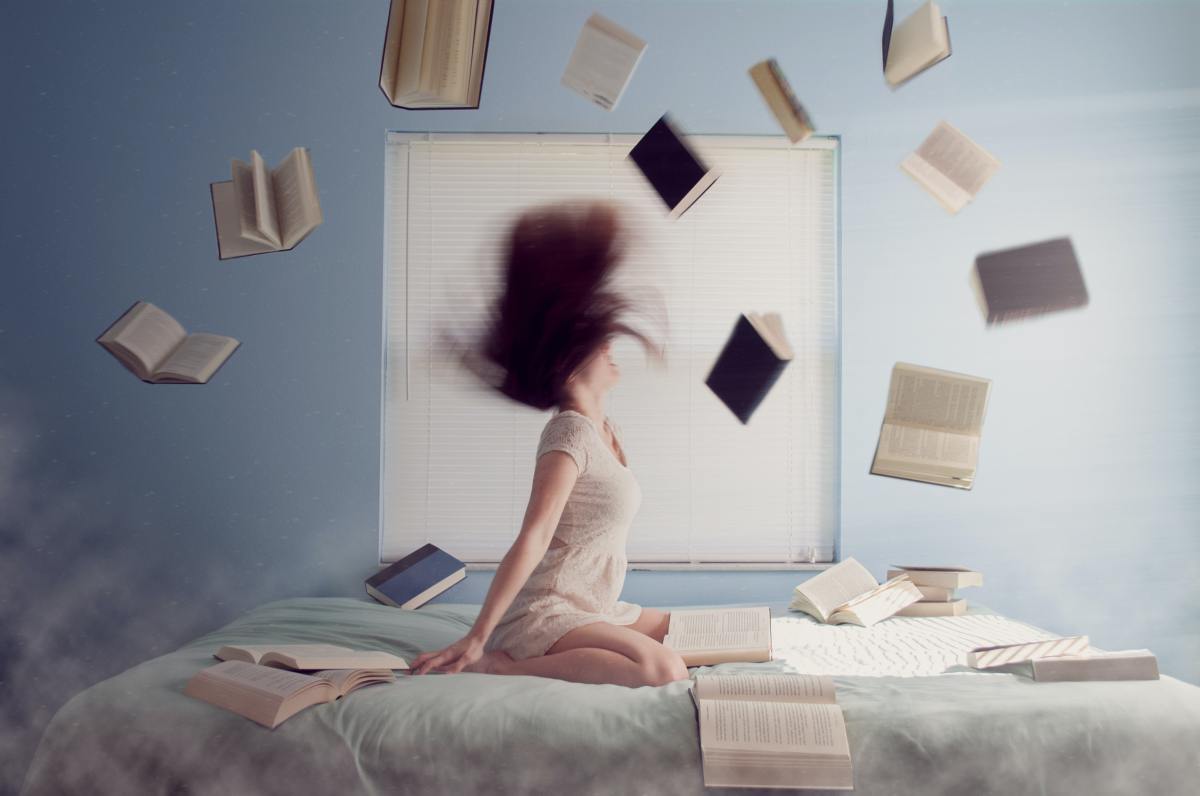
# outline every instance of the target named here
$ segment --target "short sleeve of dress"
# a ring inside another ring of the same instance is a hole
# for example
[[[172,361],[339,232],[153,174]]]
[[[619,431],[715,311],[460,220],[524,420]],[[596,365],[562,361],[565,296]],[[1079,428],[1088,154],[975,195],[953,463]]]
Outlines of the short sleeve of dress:
[[[587,435],[592,431],[586,426],[591,422],[585,418],[573,415],[555,415],[546,425],[542,433],[535,459],[539,459],[546,453],[557,450],[569,454],[574,460],[578,468],[580,477],[588,470],[589,458]]]

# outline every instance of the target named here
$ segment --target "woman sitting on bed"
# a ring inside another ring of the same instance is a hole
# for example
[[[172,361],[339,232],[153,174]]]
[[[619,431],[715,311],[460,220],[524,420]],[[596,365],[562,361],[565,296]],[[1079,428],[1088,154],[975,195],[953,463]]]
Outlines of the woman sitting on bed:
[[[633,335],[653,352],[653,342],[618,319],[631,307],[608,283],[619,260],[621,236],[617,215],[609,205],[592,204],[539,209],[523,214],[510,234],[505,283],[482,353],[499,389],[510,398],[538,409],[558,409],[545,425],[538,445],[531,494],[518,537],[500,563],[476,622],[464,638],[439,651],[422,653],[413,663],[414,675],[433,670],[543,676],[577,682],[658,686],[690,676],[679,654],[662,645],[670,614],[618,600],[626,574],[625,543],[630,524],[641,502],[641,492],[624,453],[619,432],[605,414],[605,397],[620,377],[611,352],[611,338],[618,333]]]

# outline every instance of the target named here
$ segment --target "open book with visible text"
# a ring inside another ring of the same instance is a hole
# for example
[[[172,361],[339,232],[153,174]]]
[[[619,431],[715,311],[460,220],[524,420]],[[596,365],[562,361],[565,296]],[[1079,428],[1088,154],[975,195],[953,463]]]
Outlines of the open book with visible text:
[[[894,615],[902,609],[920,600],[922,595],[905,573],[879,584],[866,568],[851,557],[829,568],[795,587],[789,609],[809,614],[820,622],[831,624],[851,624],[869,626]]]
[[[292,249],[323,222],[311,159],[307,149],[297,146],[274,168],[269,170],[259,152],[252,150],[250,164],[235,159],[232,164],[232,180],[210,184],[220,260]]]
[[[393,681],[395,677],[390,668],[322,670],[309,674],[236,660],[228,660],[202,670],[189,680],[184,690],[185,694],[238,714],[272,729],[300,711],[310,706],[334,701],[357,689],[368,685]]]
[[[910,176],[936,200],[949,213],[956,214],[970,202],[1000,167],[1000,161],[958,129],[944,121],[940,121],[914,152],[909,154],[900,164],[901,170]]]
[[[893,368],[887,406],[871,473],[970,490],[975,478],[982,429],[991,383],[989,379],[898,362]]]
[[[148,302],[138,301],[97,338],[97,342],[140,379],[150,383],[175,383],[204,384],[240,345],[236,338],[204,333],[189,333],[167,312]]]
[[[662,644],[678,652],[688,667],[739,661],[748,662],[763,662],[771,660],[771,623],[769,607],[762,606],[744,608],[738,607],[671,611],[667,632]]]
[[[743,674],[719,676],[697,675],[691,692],[698,714],[704,785],[708,787],[749,787],[807,789],[853,789],[853,775],[848,738],[841,708],[836,704],[836,691],[831,677],[804,674]]]
[[[408,670],[410,666],[403,658],[381,650],[359,650],[328,644],[273,644],[269,645],[224,645],[213,656],[221,660],[239,660],[256,664],[281,667],[296,670],[371,669]]]
[[[606,110],[613,110],[632,78],[633,73],[646,48],[646,42],[637,36],[599,14],[592,14],[582,29],[561,80],[561,84],[580,94]]]

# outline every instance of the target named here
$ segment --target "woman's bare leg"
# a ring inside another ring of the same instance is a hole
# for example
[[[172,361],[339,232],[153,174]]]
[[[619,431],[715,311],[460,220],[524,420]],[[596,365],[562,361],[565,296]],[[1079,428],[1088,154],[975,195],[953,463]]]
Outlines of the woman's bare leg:
[[[568,632],[542,656],[516,661],[495,655],[485,664],[486,670],[499,674],[518,674],[547,677],[582,683],[608,683],[636,687],[646,685],[661,685],[688,677],[688,671],[678,654],[664,647],[652,638],[628,626],[618,626],[603,622],[596,622]]]
[[[646,635],[662,644],[669,627],[670,613],[651,608],[643,608],[638,620],[627,626]]]

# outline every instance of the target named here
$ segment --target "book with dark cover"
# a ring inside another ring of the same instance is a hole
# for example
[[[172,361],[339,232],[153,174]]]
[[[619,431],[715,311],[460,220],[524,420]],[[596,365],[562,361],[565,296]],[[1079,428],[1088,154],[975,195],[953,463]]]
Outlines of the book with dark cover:
[[[466,568],[464,563],[432,544],[427,544],[416,551],[390,565],[365,581],[366,591],[371,596],[382,603],[405,609],[414,609],[424,604],[466,577]]]
[[[1071,240],[1066,237],[979,255],[975,263],[976,273],[986,306],[987,322],[991,324],[1072,308],[1085,306],[1088,302],[1088,294]]]
[[[672,219],[681,215],[719,178],[719,172],[704,165],[675,131],[665,114],[639,141],[628,154],[669,209]]]
[[[792,352],[783,336],[781,323],[777,314],[762,316],[742,314],[739,318],[729,338],[706,380],[706,384],[743,424],[747,423],[792,358]]]

